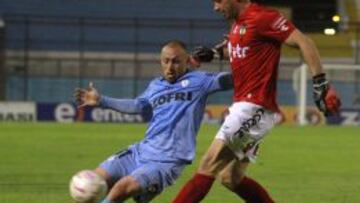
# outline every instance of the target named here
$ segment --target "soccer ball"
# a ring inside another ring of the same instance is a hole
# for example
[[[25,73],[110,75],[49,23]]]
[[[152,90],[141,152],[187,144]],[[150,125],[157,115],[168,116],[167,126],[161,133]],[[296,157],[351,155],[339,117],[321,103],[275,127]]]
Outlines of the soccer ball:
[[[73,199],[78,203],[97,203],[101,201],[104,197],[107,191],[107,185],[105,180],[100,176],[93,171],[89,170],[82,170],[74,175],[71,180],[70,183],[70,194]]]

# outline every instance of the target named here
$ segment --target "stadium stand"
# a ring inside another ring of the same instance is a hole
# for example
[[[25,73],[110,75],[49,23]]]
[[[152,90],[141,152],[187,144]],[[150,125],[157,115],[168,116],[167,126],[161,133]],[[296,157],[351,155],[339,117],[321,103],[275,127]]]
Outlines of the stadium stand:
[[[158,75],[157,53],[160,46],[164,41],[176,38],[185,41],[190,49],[199,44],[205,44],[210,45],[216,42],[225,31],[227,26],[220,16],[212,11],[210,2],[204,1],[147,1],[143,0],[123,1],[109,0],[100,4],[95,0],[84,1],[64,0],[54,0],[50,1],[38,0],[27,2],[16,0],[4,0],[0,10],[0,14],[6,22],[6,86],[5,100],[18,101],[27,100],[41,102],[62,102],[71,100],[72,89],[77,86],[86,86],[91,79],[107,94],[117,97],[132,97],[142,92],[150,78]],[[279,88],[279,100],[282,105],[294,105],[296,101],[295,93],[291,91],[293,69],[301,65],[301,59],[298,52],[285,48],[281,66]],[[323,56],[338,57],[346,61],[353,56],[353,51],[350,47],[353,38],[349,34],[341,33],[336,36],[326,37],[321,33],[313,33],[313,37],[319,46]],[[290,1],[272,0],[275,6],[293,7],[292,18],[297,22],[299,9],[309,9],[309,5],[317,8],[323,5],[324,9],[317,9],[319,16],[331,16],[334,12],[335,1],[317,1],[312,4],[307,4],[302,1]],[[210,103],[229,103],[231,99],[231,91],[224,95],[210,98]],[[225,62],[206,66],[207,70],[217,71],[228,69]],[[309,16],[303,16],[304,19],[313,19],[314,12],[304,12]],[[327,14],[321,14],[326,9]]]

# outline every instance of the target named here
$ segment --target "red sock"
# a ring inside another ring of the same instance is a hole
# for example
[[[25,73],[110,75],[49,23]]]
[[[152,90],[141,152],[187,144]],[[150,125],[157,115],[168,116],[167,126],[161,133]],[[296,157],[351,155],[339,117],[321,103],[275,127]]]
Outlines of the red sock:
[[[237,187],[236,187],[234,192],[248,203],[274,203],[274,202],[268,193],[265,188],[264,188],[258,183],[254,180],[250,178],[245,176],[241,181]]]
[[[195,174],[193,178],[186,183],[173,201],[173,203],[196,203],[201,201],[206,195],[209,191],[214,181],[214,177],[203,175],[198,173],[196,174]]]

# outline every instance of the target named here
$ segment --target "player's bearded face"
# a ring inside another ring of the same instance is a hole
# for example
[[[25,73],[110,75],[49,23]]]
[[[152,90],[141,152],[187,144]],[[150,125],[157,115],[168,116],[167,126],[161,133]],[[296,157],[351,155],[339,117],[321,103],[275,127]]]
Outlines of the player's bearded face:
[[[168,82],[173,83],[186,72],[187,66],[188,56],[186,52],[186,51],[179,47],[165,47],[162,49],[161,56],[161,63],[162,73],[164,77]]]
[[[233,20],[237,18],[238,14],[238,10],[235,4],[240,3],[236,1],[238,0],[213,0],[214,4],[214,10],[217,12],[222,13],[225,19],[229,20]]]

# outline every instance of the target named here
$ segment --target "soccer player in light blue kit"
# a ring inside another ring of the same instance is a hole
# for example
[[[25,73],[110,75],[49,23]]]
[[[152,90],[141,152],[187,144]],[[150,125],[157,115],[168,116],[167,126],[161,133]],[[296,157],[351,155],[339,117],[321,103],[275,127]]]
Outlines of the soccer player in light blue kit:
[[[233,87],[231,73],[211,73],[200,71],[190,71],[187,67],[190,62],[190,58],[183,43],[179,41],[170,41],[163,46],[161,52],[161,60],[162,76],[151,81],[145,92],[135,99],[116,99],[101,95],[97,91],[92,85],[87,89],[77,89],[75,95],[80,107],[99,105],[103,107],[126,113],[140,113],[146,118],[150,119],[147,131],[143,140],[128,147],[128,149],[112,156],[102,163],[95,171],[105,179],[111,189],[103,203],[110,203],[121,202],[131,197],[137,202],[149,202],[166,187],[171,185],[178,178],[185,166],[191,163],[195,156],[196,138],[203,116],[208,95],[220,90],[227,90]]]

